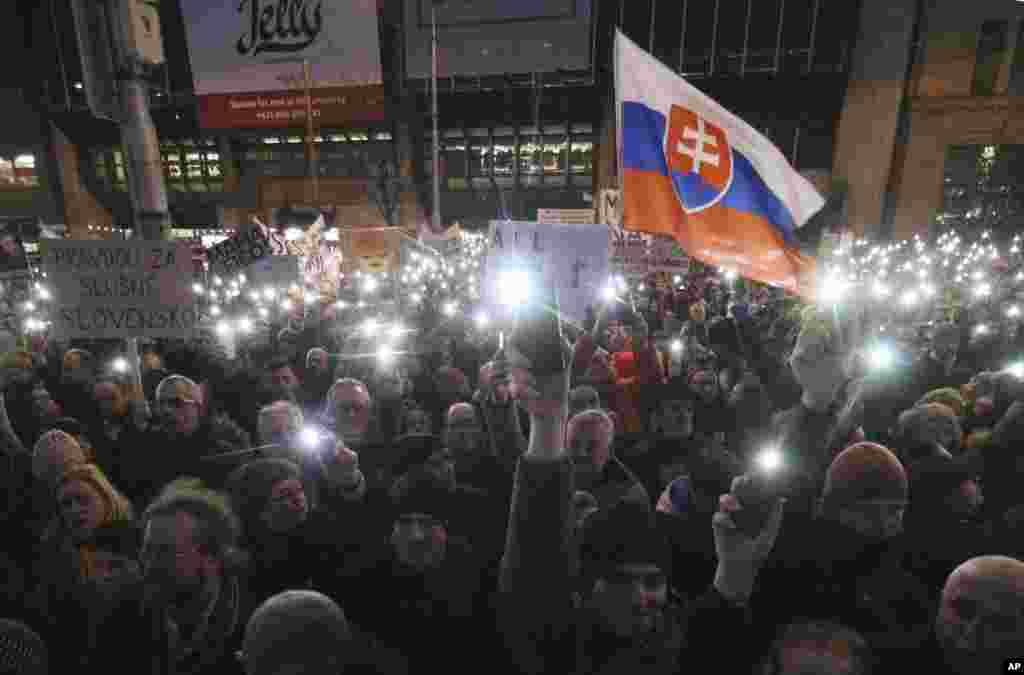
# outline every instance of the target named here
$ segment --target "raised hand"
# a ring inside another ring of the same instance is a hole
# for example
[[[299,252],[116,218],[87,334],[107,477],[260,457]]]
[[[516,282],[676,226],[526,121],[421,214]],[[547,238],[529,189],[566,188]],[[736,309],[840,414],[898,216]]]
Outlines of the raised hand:
[[[759,532],[752,534],[739,527],[734,517],[745,507],[735,494],[744,490],[743,482],[751,479],[741,475],[733,480],[731,491],[719,498],[719,509],[711,519],[718,562],[714,583],[719,592],[731,600],[745,602],[752,592],[757,573],[773,549],[779,533],[783,516],[784,499],[777,499],[764,526]]]

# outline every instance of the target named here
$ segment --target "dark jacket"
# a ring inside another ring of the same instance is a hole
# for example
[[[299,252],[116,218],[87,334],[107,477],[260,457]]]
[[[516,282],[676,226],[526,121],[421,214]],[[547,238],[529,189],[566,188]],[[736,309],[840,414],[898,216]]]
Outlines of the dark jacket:
[[[471,545],[456,537],[449,537],[444,560],[438,568],[422,572],[408,568],[395,558],[388,544],[378,547],[375,555],[368,556],[356,583],[334,592],[335,597],[353,623],[368,634],[386,650],[397,651],[409,660],[410,673],[431,672],[436,669],[440,649],[444,652],[445,669],[454,672],[468,672],[483,659],[492,660],[495,634],[493,622],[487,614],[487,600],[481,593],[481,570]]]
[[[499,592],[499,626],[506,649],[507,672],[526,673],[676,673],[682,638],[681,623],[673,607],[666,613],[662,629],[641,640],[612,644],[594,626],[572,592],[575,587],[570,509],[572,490],[572,474],[570,461],[538,461],[524,455],[518,466],[511,510],[508,541],[501,569]]]
[[[183,476],[202,478],[213,487],[220,487],[223,477],[210,472],[212,467],[199,461],[205,456],[246,449],[251,446],[249,436],[226,416],[218,415],[204,421],[195,433],[187,437],[169,435],[159,428],[143,430],[131,428],[121,436],[117,485],[140,512],[168,483]]]
[[[759,629],[758,653],[764,653],[776,631],[790,622],[801,619],[830,619],[859,631],[866,639],[881,664],[899,664],[916,653],[928,639],[938,600],[923,583],[902,567],[905,549],[901,539],[877,540],[866,538],[839,524],[822,518],[808,519],[787,514],[775,550],[758,578],[757,588],[751,602]]]
[[[179,639],[165,611],[146,599],[142,582],[120,588],[114,596],[108,599],[97,614],[91,633],[92,647],[88,662],[90,672],[130,672],[151,675],[241,675],[243,671],[236,655],[241,646],[247,616],[243,616],[244,591],[238,579],[228,577],[216,600],[205,631],[192,636],[187,643]]]

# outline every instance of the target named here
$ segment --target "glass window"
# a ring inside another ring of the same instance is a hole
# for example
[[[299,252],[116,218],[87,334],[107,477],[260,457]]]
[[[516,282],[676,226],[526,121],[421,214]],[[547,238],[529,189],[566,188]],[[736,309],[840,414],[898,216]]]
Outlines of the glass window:
[[[683,46],[684,52],[682,74],[697,76],[705,76],[709,70],[715,7],[717,0],[685,0],[686,19],[683,31]]]
[[[944,181],[944,192],[945,202],[942,216],[949,224],[981,229],[1003,230],[1006,234],[1017,229],[1017,225],[1024,216],[1024,192],[1019,185],[1019,176],[1024,170],[1024,145],[967,145],[950,147],[947,151]]]
[[[748,0],[716,0],[719,4],[717,22],[716,61],[715,66],[716,74],[739,74],[741,69],[748,7]]]
[[[179,153],[169,153],[164,155],[165,175],[172,180],[181,178],[183,174]]]
[[[433,150],[432,139],[428,138],[424,147],[423,164],[425,175],[432,176],[433,174]]]
[[[973,94],[979,96],[992,96],[998,93],[998,86],[1001,74],[1006,65],[1008,42],[1009,20],[996,20],[994,21],[985,21],[982,25],[979,36],[977,56],[972,89]]]
[[[660,60],[674,70],[678,69],[679,57],[679,50],[681,43],[680,34],[683,27],[682,14],[686,0],[675,0],[671,2],[659,2],[655,3],[654,48],[653,53]]]
[[[348,135],[349,139],[354,142],[367,142],[369,139],[368,135],[364,132],[349,132]]]
[[[570,147],[569,163],[570,171],[573,175],[581,175],[590,176],[593,172],[593,137],[584,135],[574,135]]]
[[[792,74],[803,73],[807,71],[807,61],[809,53],[811,28],[815,0],[786,0],[784,6],[783,29],[783,46],[782,71]]]
[[[297,144],[303,142],[303,137],[297,136],[288,136],[287,139],[287,143],[292,144]]]
[[[348,142],[348,139],[342,134],[332,134],[328,136],[330,142],[337,143],[341,143]]]
[[[495,180],[500,186],[513,186],[515,182],[515,155],[516,151],[514,130],[510,128],[497,128],[494,133],[493,158],[493,172]]]
[[[186,153],[186,175],[190,183],[202,181],[203,176],[201,157],[200,153],[196,152]]]
[[[858,25],[858,3],[823,3],[817,17],[813,61],[813,72],[826,73],[842,72],[847,69],[850,49],[855,33],[851,27]]]
[[[1024,96],[1024,18],[1018,22],[1017,29],[1017,44],[1013,51],[1013,59],[1010,65],[1010,85],[1007,93],[1011,96]]]
[[[386,131],[382,131],[374,133],[374,140],[381,141],[392,141],[392,134]]]
[[[442,142],[441,155],[441,169],[442,175],[446,180],[449,189],[465,189],[467,185],[466,175],[467,171],[467,151],[465,138],[444,138]]]
[[[544,174],[549,177],[545,179],[545,183],[564,183],[564,178],[567,166],[568,150],[568,140],[563,127],[561,129],[545,128],[545,133],[543,139],[543,158]]]
[[[276,137],[266,137],[262,139],[264,144],[279,144],[281,141],[281,139]]]
[[[93,151],[95,171],[97,177],[104,180],[107,176],[106,156],[104,151],[98,150]]]
[[[484,129],[475,129],[470,132],[469,147],[469,170],[475,187],[485,187],[490,184],[489,177],[491,173],[492,155],[492,149],[488,131]]]
[[[745,68],[745,72],[764,72],[775,71],[776,49],[780,37],[779,32],[782,6],[778,0],[751,0],[751,17],[748,48]]]
[[[543,168],[542,140],[536,127],[525,127],[520,130],[519,147],[519,171],[520,183],[525,186],[540,185]]]

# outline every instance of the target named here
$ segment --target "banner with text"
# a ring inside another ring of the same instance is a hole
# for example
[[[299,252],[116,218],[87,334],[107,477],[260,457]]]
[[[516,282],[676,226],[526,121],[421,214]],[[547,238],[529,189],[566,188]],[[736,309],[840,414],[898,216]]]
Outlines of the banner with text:
[[[669,237],[661,235],[650,235],[624,230],[617,227],[612,227],[612,264],[613,271],[636,277],[640,277],[654,273],[682,274],[689,269],[689,258],[676,241]]]
[[[600,301],[600,291],[609,281],[610,235],[608,227],[594,224],[565,224],[557,225],[518,221],[492,221],[489,234],[489,247],[482,284],[482,299],[500,317],[509,294],[520,294],[526,289],[505,287],[514,278],[517,282],[540,283],[542,279],[550,279],[557,285],[560,308],[563,315],[575,322],[582,323],[586,317],[586,309]],[[526,278],[521,275],[509,275],[519,271],[525,272]]]
[[[40,242],[43,268],[53,286],[55,310],[53,321],[54,336],[64,338],[185,337],[191,335],[200,319],[192,297],[191,255],[187,244],[143,241],[103,242],[68,240],[45,240]]]
[[[258,225],[253,223],[247,225],[227,239],[207,250],[207,259],[209,263],[211,272],[223,275],[236,274],[255,262],[271,254],[271,245],[269,240]]]
[[[309,63],[313,114],[321,123],[334,125],[380,118],[385,106],[379,41],[377,0],[350,0],[342,3],[319,0],[180,0],[196,92],[204,128],[304,126],[306,114],[304,63]]]

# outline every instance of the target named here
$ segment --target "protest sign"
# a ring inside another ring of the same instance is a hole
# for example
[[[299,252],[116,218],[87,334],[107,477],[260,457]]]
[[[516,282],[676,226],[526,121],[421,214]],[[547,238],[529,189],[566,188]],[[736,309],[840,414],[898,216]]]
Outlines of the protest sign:
[[[585,320],[587,307],[599,302],[600,291],[609,281],[610,235],[607,227],[594,224],[569,224],[555,225],[518,221],[492,221],[488,240],[489,246],[484,272],[481,298],[500,317],[508,293],[521,293],[524,289],[503,288],[505,273],[514,269],[526,270],[529,283],[541,283],[545,279],[557,286],[560,309],[565,317],[581,324]]]
[[[639,277],[654,273],[684,273],[688,270],[689,258],[674,239],[661,235],[651,235],[623,230],[619,228],[612,228],[612,269],[628,276]]]
[[[136,241],[104,242],[62,240],[45,240],[40,243],[43,267],[53,287],[54,301],[53,331],[55,336],[64,338],[87,337],[91,338],[154,337],[188,337],[199,320],[198,310],[194,307],[191,288],[191,254],[186,243]]]
[[[250,224],[242,228],[233,236],[208,250],[207,257],[212,272],[226,276],[240,272],[254,262],[270,255],[270,242],[259,226],[255,224]]]
[[[591,224],[595,222],[595,209],[538,209],[537,214],[537,221],[541,223],[550,224]]]

